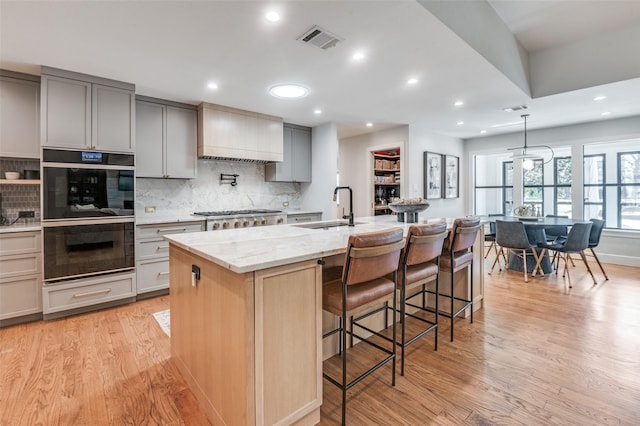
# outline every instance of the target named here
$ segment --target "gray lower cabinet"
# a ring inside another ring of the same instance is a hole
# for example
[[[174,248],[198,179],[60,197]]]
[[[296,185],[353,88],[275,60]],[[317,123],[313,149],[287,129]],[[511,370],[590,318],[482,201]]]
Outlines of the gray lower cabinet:
[[[311,147],[312,135],[311,128],[285,123],[283,128],[284,132],[284,140],[283,161],[278,163],[270,163],[265,166],[265,176],[267,181],[296,182],[311,182],[311,174],[312,154]]]
[[[6,233],[0,234],[0,326],[41,318],[42,308],[42,292],[41,269],[42,262],[41,243],[41,231],[29,231],[25,232]]]
[[[40,124],[41,145],[48,147],[79,149],[90,149],[117,152],[133,153],[135,137],[135,85],[42,66],[41,87],[41,114]]]
[[[98,307],[107,307],[135,301],[136,289],[136,274],[132,271],[66,281],[62,283],[51,284],[43,286],[43,307],[44,319],[51,319],[78,313],[94,310]]]
[[[138,97],[136,104],[136,177],[163,178],[180,178],[191,179],[196,177],[197,161],[197,108],[186,105],[178,107],[176,103],[167,104],[160,100]]]
[[[183,233],[205,231],[205,221],[201,220],[197,221],[175,222],[168,222],[156,224],[142,225],[136,225],[136,251],[137,295],[169,289],[169,243],[163,239],[164,235]]]
[[[40,77],[0,70],[0,156],[5,157],[34,158],[40,158]]]
[[[287,223],[295,223],[314,222],[322,220],[322,212],[311,212],[307,213],[287,213]]]

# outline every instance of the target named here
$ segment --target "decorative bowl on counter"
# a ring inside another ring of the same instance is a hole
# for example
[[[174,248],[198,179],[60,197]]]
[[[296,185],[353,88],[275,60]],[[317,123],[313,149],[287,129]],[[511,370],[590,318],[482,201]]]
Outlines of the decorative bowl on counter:
[[[393,202],[388,204],[388,206],[393,212],[397,213],[398,218],[398,222],[405,222],[405,216],[407,223],[416,223],[418,220],[418,213],[427,209],[431,205],[426,200],[419,198],[417,199],[411,199],[407,200],[401,199],[394,199]]]
[[[15,180],[20,179],[20,174],[21,173],[17,172],[8,171],[4,173],[6,179],[9,180]]]

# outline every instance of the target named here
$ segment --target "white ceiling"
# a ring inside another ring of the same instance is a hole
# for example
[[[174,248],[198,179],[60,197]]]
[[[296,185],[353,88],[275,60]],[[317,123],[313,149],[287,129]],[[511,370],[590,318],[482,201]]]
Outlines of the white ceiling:
[[[194,104],[205,101],[280,116],[287,122],[311,126],[334,121],[342,138],[403,124],[422,124],[436,133],[463,138],[477,137],[484,128],[488,135],[520,130],[520,113],[505,113],[503,107],[528,103],[530,129],[640,114],[640,68],[631,71],[635,78],[533,99],[420,4],[412,0],[370,1],[43,1],[0,1],[0,68],[38,74],[40,64],[135,83],[138,94]],[[518,1],[492,0],[488,2],[528,52],[536,52],[594,36],[622,26],[640,25],[640,1]],[[335,47],[324,51],[296,40],[299,36],[316,24],[345,39]],[[307,86],[311,93],[302,100],[272,99],[267,88],[279,82],[295,82]],[[282,19],[276,23],[265,21],[264,14],[271,9],[279,11]],[[631,49],[625,54],[638,55],[640,40],[626,40]],[[350,57],[358,49],[367,55],[358,63]],[[410,76],[420,80],[412,87],[405,83]],[[608,98],[602,102],[592,102],[593,97],[603,94]],[[214,92],[206,86],[212,80],[220,86]],[[464,100],[465,106],[454,107],[455,100]],[[312,112],[318,107],[324,111],[320,116]],[[612,112],[606,118],[600,115],[604,110]],[[369,120],[374,127],[364,127]]]

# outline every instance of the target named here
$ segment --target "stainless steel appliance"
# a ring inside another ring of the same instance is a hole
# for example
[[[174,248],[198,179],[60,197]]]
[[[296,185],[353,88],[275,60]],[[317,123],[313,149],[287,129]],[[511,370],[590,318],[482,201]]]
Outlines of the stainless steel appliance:
[[[134,222],[121,218],[106,220],[96,219],[67,222],[60,222],[53,224],[43,222],[44,246],[44,283],[116,272],[131,271],[135,268],[134,240]]]
[[[278,210],[256,209],[250,209],[246,210],[207,211],[201,212],[195,212],[194,215],[205,216],[207,225],[206,227],[207,231],[213,231],[217,230],[239,228],[271,225],[282,224],[286,223],[286,214]]]
[[[118,154],[89,151],[76,151],[43,149],[43,220],[83,219],[91,217],[127,216],[134,217],[134,155]]]
[[[135,268],[134,241],[134,155],[90,151],[77,151],[44,149],[42,167],[43,189],[43,235],[44,277],[45,284],[84,277],[121,272],[133,272]]]

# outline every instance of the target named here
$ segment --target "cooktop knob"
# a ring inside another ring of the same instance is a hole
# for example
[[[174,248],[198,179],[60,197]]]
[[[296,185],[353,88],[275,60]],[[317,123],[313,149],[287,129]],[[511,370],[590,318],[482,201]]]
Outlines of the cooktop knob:
[[[214,223],[212,227],[213,230],[218,230],[220,227],[220,223]]]

